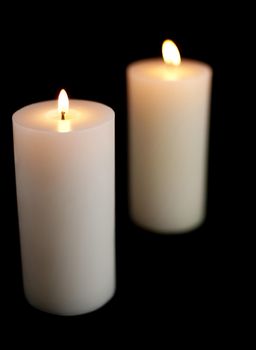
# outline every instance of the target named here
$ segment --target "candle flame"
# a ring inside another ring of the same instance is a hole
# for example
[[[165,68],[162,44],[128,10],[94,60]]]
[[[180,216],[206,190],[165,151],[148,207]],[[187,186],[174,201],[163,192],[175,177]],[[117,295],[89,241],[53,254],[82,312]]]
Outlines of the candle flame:
[[[181,63],[181,59],[179,51],[177,47],[173,41],[171,40],[166,40],[163,42],[162,49],[162,53],[164,62],[168,64],[172,64],[176,66],[177,66]]]
[[[58,99],[58,112],[62,115],[64,115],[68,113],[69,109],[69,101],[68,96],[65,90],[63,88],[60,92]]]

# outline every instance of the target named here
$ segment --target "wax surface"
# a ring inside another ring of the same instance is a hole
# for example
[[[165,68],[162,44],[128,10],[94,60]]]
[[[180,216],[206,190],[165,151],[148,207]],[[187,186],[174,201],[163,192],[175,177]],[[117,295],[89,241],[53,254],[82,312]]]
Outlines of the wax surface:
[[[166,65],[161,59],[150,59],[133,63],[127,68],[129,132],[129,193],[131,218],[138,224],[149,230],[165,233],[185,232],[194,228],[202,222],[205,216],[206,178],[210,96],[212,69],[207,65],[197,61],[183,60],[180,66],[176,67]]]
[[[113,295],[115,288],[115,254],[114,213],[114,111],[108,107],[91,101],[71,100],[69,113],[65,121],[59,120],[55,101],[45,102],[28,106],[16,112],[13,117],[16,180],[24,285],[25,295],[32,305],[44,311],[62,315],[76,315],[94,310],[106,303]],[[64,131],[60,130],[64,124]]]
[[[13,119],[16,124],[24,127],[25,128],[41,131],[56,132],[60,132],[59,128],[61,124],[65,125],[65,121],[70,126],[69,131],[77,131],[85,130],[102,125],[113,119],[113,114],[111,108],[97,102],[80,100],[70,100],[70,107],[69,111],[65,117],[66,120],[62,121],[57,110],[57,101],[52,101],[40,102],[24,107],[14,114]]]

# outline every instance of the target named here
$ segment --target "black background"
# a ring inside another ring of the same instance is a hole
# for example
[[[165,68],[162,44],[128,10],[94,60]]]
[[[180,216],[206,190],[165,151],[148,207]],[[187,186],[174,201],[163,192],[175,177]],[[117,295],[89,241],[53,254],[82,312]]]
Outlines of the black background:
[[[3,286],[5,315],[14,322],[47,323],[57,325],[95,326],[102,323],[107,325],[123,325],[130,319],[128,329],[133,329],[135,324],[164,325],[168,328],[190,326],[209,328],[210,321],[216,317],[224,324],[233,312],[233,295],[231,286],[236,274],[236,266],[232,252],[238,224],[235,218],[234,173],[235,136],[238,129],[237,118],[239,107],[233,71],[237,64],[232,58],[236,51],[236,44],[242,37],[240,21],[246,19],[242,13],[234,12],[235,8],[225,10],[219,5],[207,3],[176,6],[167,3],[138,5],[129,2],[113,5],[109,3],[90,5],[73,3],[68,5],[60,4],[55,7],[36,3],[28,6],[24,4],[2,13],[2,17],[7,19],[7,24],[1,26],[1,90],[0,135],[2,210],[1,214],[2,230]],[[30,103],[56,98],[60,88],[65,88],[71,98],[96,100],[110,106],[116,111],[116,216],[117,258],[117,289],[115,297],[104,307],[88,315],[66,318],[45,314],[28,305],[23,296],[20,259],[14,173],[11,116],[18,109]],[[161,44],[166,37],[174,40],[179,48],[182,56],[201,60],[210,64],[214,70],[210,133],[208,211],[206,222],[202,227],[188,234],[176,236],[163,236],[147,232],[135,226],[129,219],[127,199],[127,126],[125,70],[129,63],[139,59],[161,55]]]

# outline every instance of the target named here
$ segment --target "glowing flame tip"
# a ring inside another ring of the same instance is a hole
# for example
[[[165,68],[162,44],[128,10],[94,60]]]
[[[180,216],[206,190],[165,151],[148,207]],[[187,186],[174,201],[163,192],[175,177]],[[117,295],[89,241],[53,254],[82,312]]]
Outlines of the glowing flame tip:
[[[65,90],[63,88],[60,92],[58,99],[58,112],[61,113],[68,113],[69,107],[69,101],[68,96]]]
[[[177,66],[180,64],[181,60],[180,54],[178,49],[174,42],[171,40],[166,40],[163,42],[162,49],[162,53],[164,62],[168,64],[172,64],[176,66]]]

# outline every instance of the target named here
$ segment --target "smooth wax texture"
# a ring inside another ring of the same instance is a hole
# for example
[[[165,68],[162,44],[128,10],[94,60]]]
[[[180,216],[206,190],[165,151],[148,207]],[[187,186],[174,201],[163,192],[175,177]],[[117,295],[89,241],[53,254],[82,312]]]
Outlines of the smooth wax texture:
[[[13,121],[16,179],[24,287],[26,297],[33,306],[47,312],[63,315],[74,315],[88,312],[100,307],[112,297],[115,289],[115,248],[114,225],[114,111],[107,106],[89,101],[71,100],[67,120],[61,121],[57,111],[57,101],[51,101],[34,104],[21,109],[13,115]]]
[[[212,71],[209,66],[201,62],[190,60],[182,60],[180,66],[173,66],[165,64],[161,59],[149,59],[132,63],[127,69],[128,93],[129,133],[129,188],[130,210],[132,219],[141,226],[152,231],[167,233],[185,232],[194,228],[202,222],[205,216],[206,178],[209,113]]]

